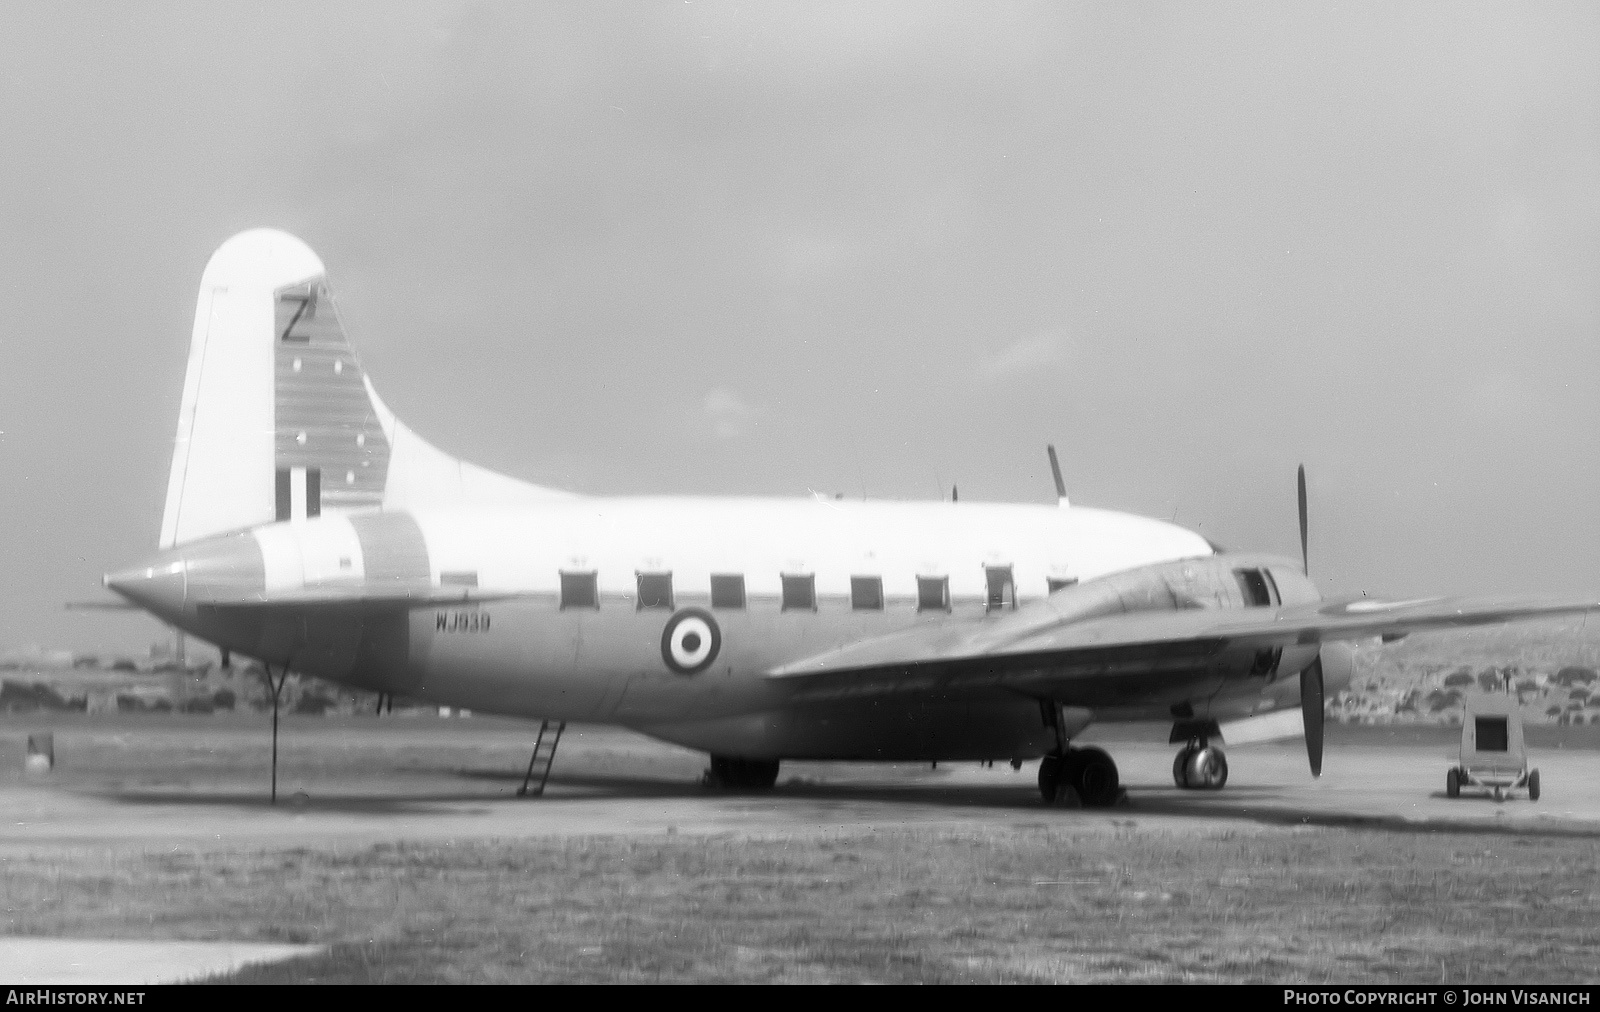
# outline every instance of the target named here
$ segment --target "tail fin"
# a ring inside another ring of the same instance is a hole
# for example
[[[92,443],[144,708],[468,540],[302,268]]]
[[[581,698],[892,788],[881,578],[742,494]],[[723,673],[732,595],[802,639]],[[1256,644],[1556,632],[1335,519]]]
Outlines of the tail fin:
[[[162,549],[214,534],[278,520],[295,520],[330,512],[436,504],[503,504],[545,501],[570,495],[492,473],[444,454],[412,433],[378,399],[341,327],[320,260],[303,242],[281,231],[262,229],[237,234],[216,250],[202,277],[160,539]]]

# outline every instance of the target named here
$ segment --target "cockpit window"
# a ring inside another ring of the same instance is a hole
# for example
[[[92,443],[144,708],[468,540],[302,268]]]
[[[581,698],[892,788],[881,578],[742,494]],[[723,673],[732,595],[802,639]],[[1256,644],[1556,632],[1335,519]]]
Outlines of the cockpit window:
[[[1270,606],[1275,603],[1272,590],[1263,571],[1256,569],[1240,569],[1233,572],[1240,586],[1246,607],[1261,607]]]

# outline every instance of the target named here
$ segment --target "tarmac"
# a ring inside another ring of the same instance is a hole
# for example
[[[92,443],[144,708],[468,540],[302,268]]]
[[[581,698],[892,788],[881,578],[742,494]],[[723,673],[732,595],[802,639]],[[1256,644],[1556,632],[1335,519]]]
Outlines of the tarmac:
[[[883,764],[786,763],[774,791],[730,794],[700,785],[705,756],[613,728],[573,727],[564,738],[543,797],[519,797],[534,729],[517,722],[482,719],[296,719],[285,724],[276,804],[268,803],[267,730],[259,718],[58,718],[54,722],[56,768],[41,775],[22,772],[25,736],[42,725],[13,715],[0,720],[0,854],[102,848],[130,851],[299,847],[358,848],[381,842],[631,834],[729,834],[745,838],[846,834],[914,828],[985,831],[1068,823],[1080,831],[1190,833],[1225,826],[1244,832],[1272,832],[1295,826],[1351,827],[1400,832],[1496,833],[1600,837],[1600,748],[1530,746],[1530,764],[1541,770],[1542,798],[1446,797],[1445,772],[1455,761],[1457,731],[1446,728],[1400,733],[1331,727],[1322,776],[1312,778],[1301,741],[1228,747],[1230,780],[1223,791],[1180,791],[1171,780],[1175,746],[1137,734],[1098,741],[1117,761],[1127,795],[1111,809],[1042,804],[1035,784],[1036,763]],[[305,951],[305,947],[0,937],[0,983],[125,983],[174,981]]]
[[[1118,764],[1127,797],[1110,810],[1043,805],[1036,790],[1036,762],[1013,771],[1007,763],[899,764],[785,763],[776,788],[769,793],[726,793],[700,785],[705,756],[614,728],[574,727],[565,736],[543,797],[518,797],[533,729],[512,721],[423,719],[343,723],[312,718],[285,725],[276,805],[268,803],[267,738],[259,721],[171,723],[150,728],[88,721],[56,730],[57,769],[38,777],[20,773],[23,730],[13,718],[0,725],[1,848],[98,845],[236,847],[596,834],[719,833],[786,835],[914,825],[990,827],[1014,821],[1071,820],[1086,826],[1135,818],[1153,830],[1216,822],[1263,827],[1304,824],[1600,835],[1600,749],[1530,747],[1530,764],[1541,769],[1542,798],[1446,797],[1445,772],[1455,761],[1455,732],[1445,728],[1386,742],[1378,733],[1331,729],[1321,778],[1311,777],[1301,741],[1229,747],[1230,780],[1222,791],[1180,791],[1171,780],[1174,746],[1151,740],[1101,740]]]
[[[317,952],[319,946],[222,942],[14,938],[0,938],[0,982],[15,986],[136,987],[143,985],[181,983],[251,965],[288,959]]]

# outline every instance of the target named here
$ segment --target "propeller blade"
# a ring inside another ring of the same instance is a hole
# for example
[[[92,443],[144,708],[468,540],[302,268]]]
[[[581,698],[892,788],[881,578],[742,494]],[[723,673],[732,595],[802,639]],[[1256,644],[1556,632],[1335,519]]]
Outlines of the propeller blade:
[[[1065,499],[1067,495],[1055,448],[1052,444],[1047,446],[1048,455],[1058,499]]]
[[[1302,550],[1303,571],[1309,576],[1308,545],[1308,521],[1307,496],[1304,465],[1300,464],[1298,472],[1298,510],[1300,539]]]
[[[1301,706],[1305,740],[1310,767],[1314,777],[1320,777],[1323,755],[1324,689],[1323,669],[1320,655],[1300,674]]]

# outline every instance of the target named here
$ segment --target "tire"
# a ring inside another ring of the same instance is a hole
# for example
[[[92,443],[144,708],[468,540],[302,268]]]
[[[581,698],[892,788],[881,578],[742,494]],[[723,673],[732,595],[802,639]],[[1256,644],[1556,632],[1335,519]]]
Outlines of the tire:
[[[1227,782],[1229,772],[1226,755],[1218,748],[1215,752],[1215,771],[1213,781],[1207,786],[1212,790],[1221,791]]]
[[[1189,787],[1186,771],[1192,752],[1190,747],[1186,746],[1175,755],[1172,771],[1175,784],[1179,789],[1188,789]]]
[[[1078,750],[1073,764],[1074,772],[1073,782],[1085,807],[1109,807],[1115,804],[1121,795],[1118,771],[1114,762],[1106,752],[1097,748]]]
[[[1537,801],[1540,796],[1540,784],[1539,771],[1536,769],[1530,772],[1527,783],[1528,796],[1530,801]]]
[[[746,760],[746,782],[744,786],[750,789],[761,790],[770,790],[775,786],[780,770],[780,760]]]
[[[1458,769],[1452,768],[1447,772],[1446,787],[1446,793],[1449,798],[1454,799],[1459,797],[1461,784],[1460,773]]]
[[[774,787],[781,763],[777,760],[756,760],[717,756],[713,755],[710,760],[710,768],[708,782],[709,786],[740,790],[765,790]]]
[[[1226,781],[1227,775],[1226,759],[1221,750],[1210,745],[1192,752],[1184,770],[1187,785],[1192,789],[1202,789],[1213,790],[1220,789]]]
[[[1060,757],[1048,755],[1041,759],[1038,774],[1038,784],[1042,799],[1047,804],[1054,804],[1062,778],[1062,765]]]

